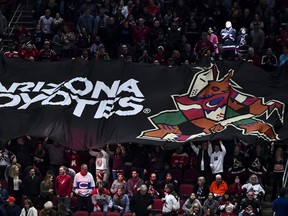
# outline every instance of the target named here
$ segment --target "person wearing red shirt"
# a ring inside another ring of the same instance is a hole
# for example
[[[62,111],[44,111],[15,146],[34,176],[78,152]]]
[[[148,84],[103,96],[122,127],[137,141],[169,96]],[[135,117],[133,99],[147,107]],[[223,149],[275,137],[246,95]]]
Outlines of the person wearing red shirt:
[[[57,61],[59,60],[59,58],[55,52],[55,51],[50,48],[50,43],[49,41],[45,41],[43,47],[42,51],[41,49],[38,56],[38,61],[48,62]]]
[[[260,67],[261,63],[261,61],[260,57],[255,54],[254,49],[255,48],[249,47],[248,51],[247,62],[251,63],[256,66]]]
[[[71,176],[67,174],[67,169],[65,166],[61,166],[59,169],[59,174],[56,178],[55,183],[55,191],[57,196],[57,200],[58,204],[60,203],[64,203],[65,206],[67,211],[70,211],[70,199],[73,183],[72,185],[72,180]]]
[[[19,49],[18,54],[19,52],[19,57],[20,57],[28,61],[34,62],[37,59],[38,55],[38,51],[35,47],[35,46],[30,43],[26,44],[25,46],[25,44]]]
[[[80,157],[78,153],[76,151],[72,150],[71,151],[70,149],[65,151],[67,163],[68,163],[68,167],[72,169],[77,173],[78,171],[79,173],[81,169],[80,166],[81,166],[80,163]]]
[[[8,58],[18,58],[19,56],[18,52],[13,50],[12,48],[11,50],[4,53],[4,56]]]
[[[189,157],[187,153],[183,152],[183,148],[182,146],[177,148],[175,153],[172,154],[171,160],[171,164],[172,168],[182,168],[180,169],[186,168],[189,162]]]
[[[210,50],[213,55],[215,51],[213,43],[208,39],[208,36],[206,32],[202,33],[202,38],[196,43],[195,48],[195,53],[196,53],[198,57],[200,57],[204,56],[207,50]]]
[[[138,23],[138,25],[134,27],[133,32],[133,38],[134,44],[136,44],[140,43],[141,39],[145,38],[145,41],[148,41],[149,35],[149,31],[150,31],[149,27],[144,24],[145,20],[143,18],[139,18]]]
[[[160,11],[160,6],[155,4],[155,1],[153,0],[149,0],[149,4],[147,8],[148,10],[148,14],[153,15],[151,16],[156,16]]]
[[[15,28],[14,41],[16,45],[21,45],[28,42],[31,38],[31,32],[25,28],[18,24],[17,24]]]

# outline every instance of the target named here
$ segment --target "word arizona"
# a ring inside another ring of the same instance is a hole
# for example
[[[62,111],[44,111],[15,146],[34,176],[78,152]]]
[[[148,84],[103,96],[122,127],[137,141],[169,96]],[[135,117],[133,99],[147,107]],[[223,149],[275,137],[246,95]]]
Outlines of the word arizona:
[[[85,77],[76,77],[72,79],[60,83],[60,84],[40,82],[14,82],[8,87],[4,85],[0,81],[0,108],[16,108],[20,110],[27,109],[33,104],[36,104],[44,106],[69,106],[74,108],[73,115],[81,117],[85,110],[90,109],[96,109],[95,113],[93,118],[97,119],[102,118],[108,118],[112,115],[115,114],[119,116],[128,116],[135,115],[142,111],[143,105],[140,104],[145,100],[143,95],[138,86],[138,81],[133,78],[121,83],[121,80],[116,80],[109,86],[101,81],[97,81],[94,83]]]

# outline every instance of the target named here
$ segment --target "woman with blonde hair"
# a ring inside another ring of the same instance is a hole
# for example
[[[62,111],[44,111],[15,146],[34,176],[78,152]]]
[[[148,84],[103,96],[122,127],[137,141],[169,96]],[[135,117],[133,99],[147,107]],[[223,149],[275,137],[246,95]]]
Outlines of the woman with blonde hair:
[[[32,201],[28,199],[25,199],[23,205],[24,203],[24,207],[21,211],[21,212],[20,216],[38,216],[38,214],[37,210],[33,205]]]
[[[49,201],[53,200],[54,193],[53,192],[54,185],[53,184],[53,176],[50,174],[46,174],[46,175],[43,181],[41,182],[40,187],[40,195],[43,201],[43,203]]]
[[[16,201],[16,202],[19,206],[21,204],[21,200],[23,193],[22,186],[22,182],[20,174],[20,169],[18,165],[12,165],[10,168],[9,172],[8,181],[8,186],[9,194],[14,197],[15,197]]]
[[[189,215],[194,216],[202,216],[202,212],[200,208],[200,205],[196,203],[191,207],[191,209],[189,211]]]

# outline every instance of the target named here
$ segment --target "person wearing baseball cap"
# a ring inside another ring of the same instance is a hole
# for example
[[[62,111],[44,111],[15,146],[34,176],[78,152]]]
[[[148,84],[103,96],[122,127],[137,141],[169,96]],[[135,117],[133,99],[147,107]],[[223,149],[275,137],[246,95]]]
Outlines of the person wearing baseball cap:
[[[15,203],[16,200],[15,197],[11,196],[10,195],[6,201],[8,204],[8,206],[6,208],[6,216],[14,216],[18,215],[16,216],[20,215],[21,211],[21,208],[17,205]]]

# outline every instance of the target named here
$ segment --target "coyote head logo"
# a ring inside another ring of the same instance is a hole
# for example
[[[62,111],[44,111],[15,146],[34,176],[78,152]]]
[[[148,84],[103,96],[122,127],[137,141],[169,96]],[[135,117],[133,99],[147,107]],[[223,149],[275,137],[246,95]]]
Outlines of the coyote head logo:
[[[233,76],[233,70],[230,70],[223,78],[219,79],[219,70],[215,64],[210,67],[202,70],[195,75],[189,88],[188,92],[182,95],[172,95],[176,110],[165,110],[148,118],[155,128],[142,132],[139,138],[164,141],[185,142],[195,138],[211,135],[225,130],[228,126],[232,126],[241,131],[243,135],[254,135],[269,141],[275,141],[279,139],[272,125],[258,118],[263,115],[267,121],[272,113],[276,112],[278,117],[282,124],[284,120],[284,104],[276,100],[270,100],[265,102],[264,98],[246,94],[240,91],[241,87],[230,78]],[[201,132],[182,130],[181,125],[188,122],[199,128]]]

